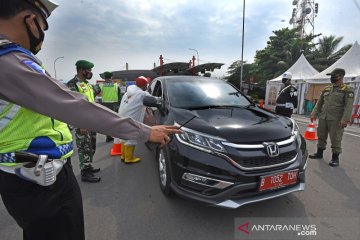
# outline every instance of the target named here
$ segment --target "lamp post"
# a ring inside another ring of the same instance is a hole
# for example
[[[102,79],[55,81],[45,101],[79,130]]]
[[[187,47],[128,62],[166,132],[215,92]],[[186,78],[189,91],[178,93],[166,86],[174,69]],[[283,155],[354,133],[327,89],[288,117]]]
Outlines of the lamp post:
[[[54,74],[56,80],[57,78],[56,72],[56,68],[55,64],[58,59],[65,58],[63,56],[61,57],[59,57],[54,60]]]
[[[195,51],[197,54],[198,66],[199,64],[199,54],[197,50],[192,48],[189,48],[189,50]]]
[[[243,11],[242,28],[242,45],[241,60],[241,64],[240,79],[240,83],[239,88],[241,92],[242,85],[243,75],[243,60],[244,44],[244,31],[245,15],[245,0],[243,0]]]

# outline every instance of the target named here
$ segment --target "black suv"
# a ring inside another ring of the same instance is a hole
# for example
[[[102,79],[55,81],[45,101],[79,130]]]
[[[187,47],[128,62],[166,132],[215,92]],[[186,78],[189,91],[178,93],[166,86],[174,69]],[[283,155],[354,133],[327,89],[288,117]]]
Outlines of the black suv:
[[[257,106],[230,84],[220,79],[208,78],[193,76],[167,76],[154,79],[149,87],[150,93],[154,96],[161,97],[161,101],[145,96],[144,105],[152,109],[156,124],[180,125],[184,134],[173,136],[171,142],[163,148],[156,148],[156,156],[159,166],[160,187],[165,194],[169,195],[174,192],[181,196],[221,207],[236,208],[245,204],[277,197],[294,192],[304,190],[305,184],[305,172],[307,160],[306,143],[300,133],[297,125],[294,120],[277,115]]]

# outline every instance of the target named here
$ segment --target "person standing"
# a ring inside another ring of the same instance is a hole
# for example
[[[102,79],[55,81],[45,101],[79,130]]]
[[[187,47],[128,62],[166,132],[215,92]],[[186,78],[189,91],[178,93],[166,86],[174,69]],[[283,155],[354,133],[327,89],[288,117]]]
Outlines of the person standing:
[[[285,116],[290,118],[293,112],[293,110],[297,108],[298,104],[297,90],[291,83],[292,76],[291,72],[285,72],[282,76],[282,80],[283,86],[279,93],[278,97],[276,101],[276,105],[275,112],[280,115]]]
[[[80,128],[75,128],[76,146],[77,144],[80,165],[81,173],[81,181],[86,182],[94,183],[98,182],[102,179],[94,175],[94,173],[100,172],[100,168],[94,168],[91,164],[96,151],[96,132],[90,131],[86,129]],[[78,60],[75,64],[77,73],[75,77],[68,82],[67,85],[70,89],[70,90],[78,92],[82,94],[86,97],[89,102],[93,103],[95,100],[95,93],[92,85],[88,82],[92,77],[92,69],[94,66],[94,64],[86,60]]]
[[[119,102],[121,92],[120,88],[118,84],[112,80],[113,74],[107,71],[103,73],[103,74],[105,81],[105,83],[101,83],[100,82],[99,87],[101,90],[101,96],[102,96],[101,100],[101,104],[105,106],[111,110],[115,112],[118,112],[120,101]],[[106,142],[110,142],[114,139],[110,136],[106,136]]]
[[[6,209],[23,231],[23,238],[27,240],[42,240],[46,239],[57,240],[69,239],[74,240],[85,240],[84,217],[81,192],[72,168],[70,158],[73,153],[72,135],[66,123],[81,128],[120,138],[154,142],[163,146],[170,141],[170,134],[180,134],[178,127],[165,125],[149,127],[129,118],[122,118],[115,113],[97,104],[88,102],[84,95],[70,90],[60,82],[50,76],[48,72],[41,67],[41,62],[33,55],[40,51],[48,25],[47,19],[57,6],[51,0],[0,0],[0,138],[0,195]]]
[[[323,152],[326,148],[328,135],[330,135],[331,146],[332,150],[332,158],[328,165],[335,167],[339,166],[339,156],[342,152],[341,143],[344,130],[351,121],[351,117],[354,99],[354,89],[343,83],[343,81],[345,74],[345,70],[341,68],[336,68],[331,73],[326,74],[330,76],[331,85],[325,87],[321,94],[319,99],[311,113],[311,120],[312,122],[316,121],[317,116],[319,115],[319,121],[317,131],[318,139],[317,152],[309,156],[310,158],[315,159],[323,158]]]
[[[144,76],[140,76],[135,79],[135,85],[129,86],[127,90],[122,99],[119,110],[119,115],[122,117],[130,117],[137,121],[143,121],[145,114],[146,108],[143,104],[143,100],[145,96],[151,96],[149,92],[147,92],[148,80]],[[123,150],[121,159],[126,163],[135,163],[140,161],[141,159],[137,157],[134,157],[135,146],[137,145],[137,140],[132,140],[122,139],[121,141]],[[118,142],[117,138],[114,140]]]

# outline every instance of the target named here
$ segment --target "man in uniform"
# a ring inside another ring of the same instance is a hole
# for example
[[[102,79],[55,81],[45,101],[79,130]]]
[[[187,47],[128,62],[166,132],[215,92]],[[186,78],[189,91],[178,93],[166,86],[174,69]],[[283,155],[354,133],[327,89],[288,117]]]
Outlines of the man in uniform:
[[[118,84],[112,80],[113,74],[107,71],[103,73],[103,74],[105,81],[105,83],[100,83],[99,86],[101,93],[102,98],[101,100],[101,104],[113,111],[118,113],[118,107],[119,109],[121,91]],[[110,142],[114,139],[110,136],[106,136],[106,142]]]
[[[91,165],[96,149],[96,132],[90,131],[80,128],[75,129],[76,144],[78,148],[78,152],[80,164],[81,174],[81,181],[86,182],[94,183],[99,182],[102,178],[94,176],[94,173],[99,172],[101,168],[95,168]],[[95,95],[94,90],[92,86],[88,81],[92,78],[92,69],[94,66],[94,64],[88,61],[84,60],[80,60],[75,63],[77,73],[75,77],[68,82],[67,85],[72,91],[78,92],[84,95],[88,101],[93,103],[95,100]]]
[[[291,85],[292,74],[289,72],[285,72],[282,76],[282,78],[283,88],[280,90],[279,95],[276,101],[276,107],[275,112],[280,115],[285,116],[290,118],[292,114],[294,109],[297,108],[298,103],[297,90],[294,86]]]
[[[310,158],[317,159],[323,158],[323,152],[326,148],[328,135],[330,135],[331,146],[332,150],[332,158],[329,164],[330,166],[335,167],[339,166],[339,155],[342,153],[341,144],[344,128],[347,126],[351,119],[354,97],[354,89],[344,84],[343,79],[345,75],[345,70],[341,68],[337,68],[326,75],[330,75],[331,85],[327,86],[322,92],[319,99],[314,108],[311,114],[311,118],[312,122],[316,120],[317,115],[319,114],[319,122],[317,131],[318,137],[317,151],[315,154],[309,155]]]
[[[48,239],[55,240],[66,239],[85,240],[83,207],[80,189],[70,163],[70,157],[73,153],[72,136],[65,122],[78,127],[124,139],[133,139],[158,143],[162,146],[170,141],[169,134],[182,133],[176,126],[156,126],[150,127],[129,118],[122,118],[115,113],[97,104],[88,102],[82,94],[69,90],[66,86],[50,76],[41,66],[40,62],[34,55],[41,49],[46,29],[48,28],[47,19],[51,13],[58,5],[49,0],[0,0],[0,135],[0,195],[7,210],[23,230],[24,239],[31,240],[39,240]]]

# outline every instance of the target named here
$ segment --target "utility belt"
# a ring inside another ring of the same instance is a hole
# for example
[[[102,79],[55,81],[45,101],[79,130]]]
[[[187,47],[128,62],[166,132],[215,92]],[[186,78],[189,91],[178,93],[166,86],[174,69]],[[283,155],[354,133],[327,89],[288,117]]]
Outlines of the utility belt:
[[[282,107],[292,109],[294,109],[294,107],[293,103],[289,102],[282,104],[276,104],[277,107]]]
[[[38,155],[26,152],[15,152],[15,157],[17,165],[13,166],[6,166],[0,164],[0,170],[12,174],[14,174],[21,178],[25,180],[30,181],[42,186],[49,186],[55,183],[57,175],[61,170],[67,161],[66,159],[48,159],[48,155]]]

